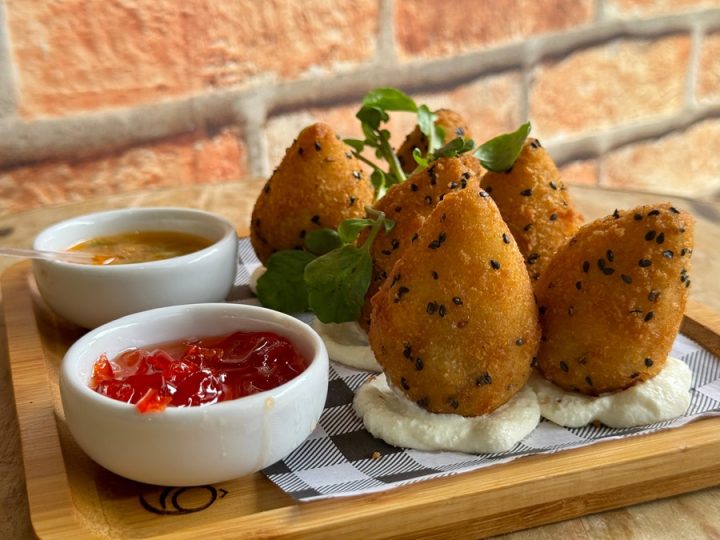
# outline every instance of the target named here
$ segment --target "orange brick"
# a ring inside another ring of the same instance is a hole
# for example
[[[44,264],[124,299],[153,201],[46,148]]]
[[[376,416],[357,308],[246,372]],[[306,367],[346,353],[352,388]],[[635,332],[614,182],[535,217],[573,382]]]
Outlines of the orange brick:
[[[188,95],[205,89],[235,87],[273,78],[293,79],[322,71],[341,71],[374,57],[378,26],[378,0],[353,0],[293,2],[241,0],[230,2],[223,0],[200,0],[192,2],[178,2],[174,0],[127,0],[123,2],[108,2],[104,0],[67,0],[62,2],[8,2],[7,15],[21,95],[21,113],[26,117],[67,114],[76,111],[151,102],[162,98]]]
[[[200,134],[185,135],[150,145],[132,148],[111,156],[77,162],[45,163],[17,168],[0,173],[0,212],[15,212],[46,205],[83,200],[99,196],[121,193],[129,193],[143,190],[201,183],[212,183],[239,179],[247,174],[246,149],[234,129],[226,129],[213,137],[208,138]]]
[[[402,57],[442,57],[476,50],[522,39],[530,36],[569,29],[592,22],[595,12],[595,2],[588,0],[486,0],[479,2],[472,0],[455,0],[450,8],[445,0],[395,0],[395,33],[399,52]]]
[[[670,135],[652,142],[635,144],[615,151],[608,155],[603,164],[601,184],[606,186],[651,191],[662,193],[699,196],[715,193],[720,187],[720,161],[717,157],[720,153],[720,120],[707,120],[694,125],[683,132]]]
[[[542,136],[585,133],[600,129],[629,124],[637,120],[667,116],[681,110],[683,106],[684,84],[690,56],[690,38],[684,35],[676,35],[656,40],[623,40],[579,51],[557,62],[545,62],[535,70],[530,99],[530,116]]]
[[[720,3],[716,0],[607,0],[606,5],[606,10],[611,16],[626,17],[633,17],[638,16],[643,17],[652,16],[697,10],[720,7]]]
[[[578,160],[560,167],[560,172],[562,180],[569,185],[577,185],[594,186],[598,184],[598,162],[595,160]]]
[[[72,111],[109,106],[125,105],[184,94],[195,89],[187,61],[187,36],[183,28],[187,12],[178,8],[178,3],[171,0],[132,0],[128,2],[109,2],[102,0],[67,0],[62,2],[7,2],[7,16],[20,91],[21,113],[28,117],[61,114]]]
[[[702,101],[720,101],[720,32],[716,32],[707,36],[703,41],[699,60],[697,90],[696,90],[698,98]]]
[[[417,104],[426,104],[433,110],[448,108],[455,110],[465,118],[472,132],[474,140],[478,144],[499,134],[516,129],[522,121],[520,114],[520,104],[522,97],[522,79],[518,73],[512,72],[483,78],[454,88],[444,92],[410,94]],[[268,143],[268,158],[271,168],[277,166],[284,154],[286,149],[302,128],[314,122],[321,121],[328,123],[344,138],[363,138],[359,121],[354,116],[360,106],[360,99],[356,103],[328,108],[312,108],[304,111],[274,117],[268,121],[265,131]],[[396,149],[416,124],[416,117],[413,113],[398,112],[390,114],[391,118],[387,127],[392,133],[391,142]]]

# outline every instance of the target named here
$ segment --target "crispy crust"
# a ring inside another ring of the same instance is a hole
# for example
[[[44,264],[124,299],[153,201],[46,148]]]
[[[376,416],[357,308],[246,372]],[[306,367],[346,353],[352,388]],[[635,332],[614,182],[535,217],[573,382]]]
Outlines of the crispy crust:
[[[405,173],[410,173],[416,169],[416,163],[412,155],[414,148],[419,148],[424,156],[427,152],[428,148],[428,142],[426,136],[421,132],[419,127],[417,125],[407,136],[397,152],[398,159]],[[440,109],[435,112],[437,118],[435,124],[443,128],[444,132],[443,144],[447,143],[457,137],[471,138],[471,134],[469,129],[463,118],[457,112],[447,109]]]
[[[574,234],[582,224],[582,216],[576,211],[568,192],[551,157],[536,139],[528,139],[513,167],[508,171],[499,173],[488,171],[481,180],[481,184],[492,196],[516,240],[525,259],[529,275],[533,281],[537,281],[549,263],[556,250]]]
[[[694,219],[688,213],[677,211],[668,203],[642,206],[628,211],[622,211],[585,225],[570,242],[559,250],[536,288],[544,339],[538,354],[538,367],[545,377],[563,388],[593,395],[620,390],[652,377],[662,369],[680,326],[688,294],[690,262],[693,245]]]
[[[317,123],[303,129],[288,150],[280,164],[266,184],[255,204],[251,220],[251,242],[260,260],[264,263],[277,250],[302,248],[305,234],[312,230],[326,227],[335,228],[343,219],[365,216],[365,207],[373,203],[373,190],[359,162],[353,155],[350,147],[343,143],[327,124]]]
[[[389,381],[409,398],[431,412],[475,416],[489,413],[510,399],[527,381],[539,341],[539,328],[531,284],[518,249],[492,200],[476,186],[449,194],[440,202],[419,231],[418,239],[408,247],[372,300],[372,322],[369,333],[370,344]]]

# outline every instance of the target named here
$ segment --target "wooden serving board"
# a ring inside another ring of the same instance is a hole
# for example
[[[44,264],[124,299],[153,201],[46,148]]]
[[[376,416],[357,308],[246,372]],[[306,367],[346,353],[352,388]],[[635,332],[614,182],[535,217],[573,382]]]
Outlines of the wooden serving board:
[[[370,538],[480,536],[504,533],[720,484],[720,417],[703,419],[676,429],[643,436],[605,442],[549,455],[538,455],[452,477],[431,480],[377,494],[304,503],[294,501],[260,473],[226,483],[194,488],[165,488],[128,481],[97,466],[76,445],[66,428],[57,385],[58,368],[66,348],[84,332],[56,318],[43,303],[35,288],[29,263],[24,262],[7,269],[1,280],[12,376],[17,408],[32,525],[40,538],[196,538],[202,536],[237,538],[275,537],[288,538],[359,536]],[[695,303],[689,306],[682,332],[720,356],[720,316]]]

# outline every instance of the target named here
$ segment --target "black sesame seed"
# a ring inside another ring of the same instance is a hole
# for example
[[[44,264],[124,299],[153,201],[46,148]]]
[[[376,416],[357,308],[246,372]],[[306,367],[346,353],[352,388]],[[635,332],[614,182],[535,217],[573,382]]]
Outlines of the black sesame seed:
[[[298,154],[301,155],[305,154],[304,153],[304,150],[301,146],[298,150]]]
[[[521,346],[525,344],[525,342],[524,338],[520,337],[521,338],[516,339],[515,343],[517,346]]]
[[[547,307],[545,306],[540,306],[539,309],[539,313],[540,315],[544,315],[546,313]]]
[[[315,215],[311,217],[311,222],[317,224],[319,223],[320,217],[319,215]]]
[[[589,261],[584,261],[582,266],[583,272],[587,273],[589,271],[590,265]]]
[[[652,262],[648,259],[641,259],[638,261],[638,265],[643,268],[651,266]]]
[[[612,250],[608,249],[606,253],[606,257],[609,262],[614,262],[614,254]]]
[[[411,359],[412,355],[412,348],[410,344],[405,343],[404,345],[403,352],[403,356],[408,359]]]
[[[654,313],[653,311],[649,311],[645,316],[644,318],[644,322],[648,322],[653,319],[654,315]]]
[[[392,254],[391,250],[385,249],[380,251],[382,252],[381,253],[386,256],[388,256]]]
[[[398,240],[394,238],[391,241],[391,245],[393,250],[399,249],[398,248],[400,244]]]
[[[552,181],[550,181],[549,184],[550,188],[554,190],[557,190],[558,188],[556,183]]]
[[[680,254],[681,256],[685,256],[688,252],[688,249],[686,248],[682,248]]]
[[[345,153],[345,157],[348,159],[352,159],[353,155],[352,157],[352,152],[348,151],[346,152]]]
[[[426,204],[431,205],[433,201],[432,202],[432,197],[429,195],[428,195],[424,197],[424,200]]]
[[[426,313],[431,315],[434,314],[437,309],[438,306],[436,302],[429,302],[426,307]]]
[[[395,303],[399,302],[402,297],[407,293],[409,292],[409,288],[405,287],[406,286],[403,286],[399,287],[396,293],[394,300]]]
[[[554,221],[558,219],[558,215],[556,213],[552,213],[549,218],[550,221]]]
[[[427,396],[416,401],[417,405],[422,408],[427,408],[429,404],[429,398],[428,400]]]
[[[528,232],[532,227],[533,226],[532,223],[528,223],[523,227],[523,231],[526,232]]]
[[[510,239],[506,233],[503,233],[502,236],[503,242],[506,244],[510,244]]]
[[[610,267],[606,267],[602,269],[603,274],[606,275],[612,275],[615,271],[615,269]]]
[[[458,187],[458,183],[456,182],[450,182],[448,185],[449,189],[456,189]]]
[[[538,360],[536,356],[532,357],[530,364],[531,367],[536,367],[538,363]]]
[[[456,409],[459,407],[459,403],[457,399],[453,398],[449,398],[448,402],[451,407],[451,408]]]
[[[352,172],[352,176],[356,179],[361,179],[362,177],[361,171],[358,171],[356,170]]]
[[[428,244],[428,248],[432,249],[436,249],[439,248],[446,239],[446,235],[444,232],[440,232],[438,238],[432,241]]]
[[[441,304],[438,309],[438,313],[441,318],[445,316],[447,313],[447,308],[443,305]]]
[[[652,230],[649,230],[645,235],[645,240],[647,241],[651,241],[655,238],[656,234],[656,231]]]
[[[490,264],[493,269],[495,270],[499,270],[501,266],[499,262],[494,260],[490,260]]]
[[[620,217],[620,215],[618,209],[615,209],[612,215],[613,215],[614,219],[619,219]]]
[[[422,359],[418,357],[418,358],[415,359],[415,368],[417,371],[421,371],[424,367],[424,363]]]
[[[674,255],[674,252],[671,250],[664,250],[662,253],[663,256],[669,259],[672,259]]]
[[[316,151],[320,151],[322,149],[321,144],[317,141],[315,141],[314,146],[316,150]]]
[[[637,372],[633,372],[630,376],[631,379],[635,379],[635,378],[639,377],[640,374]]]
[[[271,189],[269,184],[267,184],[264,188],[264,193],[266,194],[270,193],[270,191]]]
[[[586,376],[585,380],[586,382],[589,386],[593,386],[593,384],[592,380],[590,376]]]
[[[638,221],[642,220],[643,216],[641,214],[637,213],[635,214],[634,215],[634,220]]]
[[[655,209],[651,211],[646,215],[651,216],[656,216],[660,214],[660,211],[657,209]]]
[[[604,259],[598,259],[597,264],[598,268],[602,271],[605,267],[605,263],[606,264]]]
[[[679,214],[680,212],[677,208],[673,207],[670,207],[669,209],[672,213]]]
[[[411,239],[411,242],[415,242],[418,239],[419,235],[417,232],[415,233],[414,233]]]
[[[484,373],[477,377],[475,382],[476,386],[480,386],[492,384],[492,379],[491,375],[487,372]]]
[[[403,376],[401,379],[401,384],[403,389],[405,390],[409,390],[410,388],[410,387],[407,381]]]
[[[648,295],[648,300],[652,302],[656,302],[658,299],[660,295],[660,291],[654,290],[652,290]]]
[[[540,256],[538,253],[532,253],[528,256],[527,260],[527,264],[529,265],[531,265],[535,264]]]
[[[657,235],[656,242],[658,244],[663,244],[665,239],[665,236],[663,232]]]
[[[488,187],[484,190],[481,189],[479,192],[479,196],[482,198],[487,198],[491,195],[489,195],[492,190],[492,188],[490,187]]]
[[[455,305],[463,305],[463,301],[462,300],[459,296],[455,296],[452,300]]]
[[[566,373],[569,372],[569,367],[566,362],[562,361],[560,361],[559,365],[561,370]]]
[[[524,196],[528,197],[532,195],[532,189],[528,188],[520,192],[521,195]]]
[[[411,190],[414,192],[418,191],[419,188],[418,188],[417,184],[413,183],[411,183],[410,186]]]
[[[629,275],[625,274],[621,274],[621,279],[627,284],[631,284],[632,282],[632,277]]]
[[[575,284],[575,286],[577,290],[581,290],[582,288],[582,283],[581,281],[577,281]]]
[[[690,287],[690,283],[691,283],[690,279],[687,279],[686,283],[685,281],[685,287],[688,288]]]
[[[645,366],[648,367],[652,367],[654,363],[652,359],[650,358],[645,358],[644,361]]]
[[[536,149],[541,147],[541,144],[539,140],[535,139],[531,139],[530,144],[531,147]]]
[[[394,209],[395,212],[397,213],[401,212],[402,208],[401,206],[396,206]]]

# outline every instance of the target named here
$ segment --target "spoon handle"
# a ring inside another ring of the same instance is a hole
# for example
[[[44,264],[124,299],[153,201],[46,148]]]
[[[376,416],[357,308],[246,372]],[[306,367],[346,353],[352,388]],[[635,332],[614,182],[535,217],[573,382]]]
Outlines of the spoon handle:
[[[0,247],[0,255],[10,256],[15,257],[40,259],[90,264],[92,262],[92,254],[76,252],[63,252],[39,250],[7,247]]]

